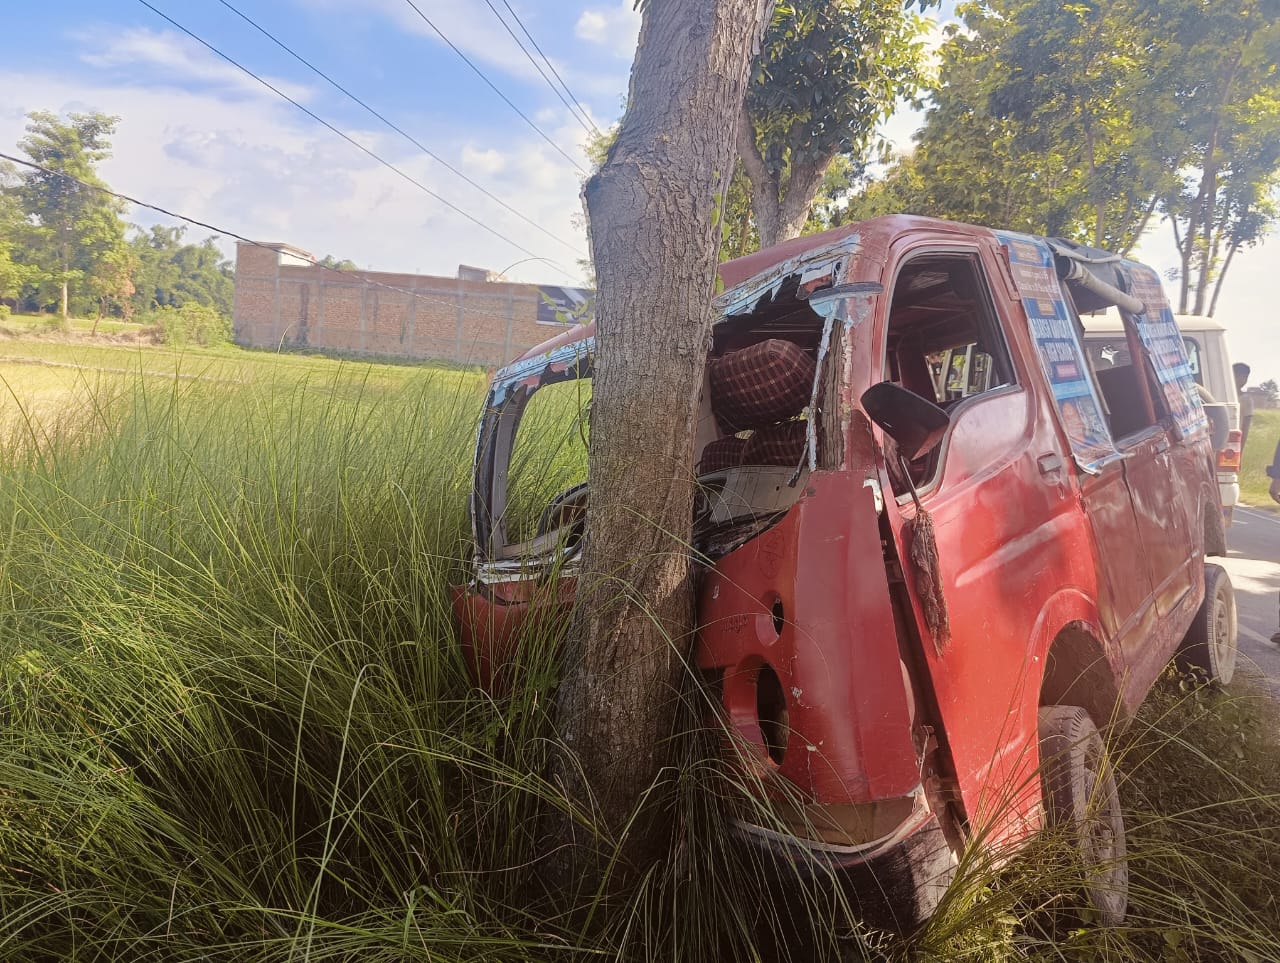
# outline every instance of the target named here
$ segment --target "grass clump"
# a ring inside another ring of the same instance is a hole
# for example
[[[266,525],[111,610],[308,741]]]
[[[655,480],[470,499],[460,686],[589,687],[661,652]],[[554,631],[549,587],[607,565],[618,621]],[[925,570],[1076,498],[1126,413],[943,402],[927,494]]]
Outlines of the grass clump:
[[[1134,887],[1129,925],[1113,932],[1062,919],[1070,879],[1053,838],[1009,864],[973,849],[940,916],[910,938],[873,930],[821,879],[774,894],[734,841],[726,813],[751,806],[757,791],[723,763],[698,690],[691,682],[676,766],[644,798],[670,829],[668,856],[622,893],[585,894],[572,906],[542,884],[545,817],[569,805],[544,775],[556,734],[552,710],[563,615],[549,608],[530,621],[501,698],[473,689],[455,643],[448,586],[461,580],[471,538],[465,512],[482,382],[471,374],[281,358],[278,366],[198,357],[196,370],[153,369],[88,385],[78,418],[27,419],[0,453],[0,957],[18,960],[725,960],[792,959],[1274,959],[1280,922],[1269,885],[1276,876],[1280,752],[1269,707],[1253,696],[1163,685],[1119,745]]]

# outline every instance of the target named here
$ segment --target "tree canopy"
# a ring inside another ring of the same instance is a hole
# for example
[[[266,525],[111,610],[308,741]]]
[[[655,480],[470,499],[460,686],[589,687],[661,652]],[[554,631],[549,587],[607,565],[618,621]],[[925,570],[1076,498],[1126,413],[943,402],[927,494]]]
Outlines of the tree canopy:
[[[849,207],[846,218],[902,210],[1072,238],[1123,252],[1129,252],[1157,213],[1172,220],[1180,253],[1181,310],[1209,314],[1235,250],[1258,242],[1276,220],[1276,174],[1280,159],[1280,0],[1206,4],[1200,0],[1077,0],[988,0],[962,5],[963,28],[954,28],[942,49],[940,79],[914,150]]]
[[[68,317],[71,288],[99,276],[88,287],[103,298],[122,289],[124,231],[121,203],[87,185],[100,185],[95,166],[109,155],[109,140],[119,118],[97,113],[72,113],[66,123],[48,111],[29,113],[28,135],[18,145],[43,170],[29,169],[21,173],[16,190],[28,219],[29,255],[40,271],[42,281],[56,289],[60,317]]]
[[[750,184],[754,217],[761,244],[767,246],[800,234],[806,225],[815,198],[835,157],[849,153],[860,160],[870,147],[877,125],[889,116],[902,98],[915,95],[924,81],[926,72],[922,34],[924,21],[911,12],[915,0],[796,0],[777,4],[760,53],[756,57],[738,135],[739,157]],[[922,9],[935,0],[920,0]]]
[[[96,169],[110,154],[110,140],[119,119],[99,113],[72,113],[64,120],[48,111],[29,113],[28,136],[18,145],[40,169],[0,167],[0,300],[24,310],[40,312],[55,308],[64,320],[69,314],[117,315],[128,319],[160,309],[196,304],[210,308],[227,320],[232,314],[233,272],[213,237],[196,244],[183,243],[186,227],[136,227],[128,239],[123,203],[98,188],[106,188]]]

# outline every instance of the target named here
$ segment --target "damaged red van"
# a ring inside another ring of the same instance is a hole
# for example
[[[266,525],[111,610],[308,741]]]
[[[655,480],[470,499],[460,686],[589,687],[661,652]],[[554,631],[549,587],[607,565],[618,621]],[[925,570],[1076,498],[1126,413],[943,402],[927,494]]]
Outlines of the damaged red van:
[[[1075,829],[1089,898],[1106,923],[1123,920],[1127,899],[1124,824],[1100,729],[1132,715],[1171,656],[1225,684],[1235,663],[1235,605],[1229,578],[1205,556],[1225,553],[1214,452],[1180,335],[1156,273],[1144,265],[1073,243],[915,217],[888,216],[804,237],[722,265],[723,293],[702,385],[694,543],[700,566],[696,659],[735,746],[745,746],[774,818],[738,821],[742,843],[795,872],[830,876],[860,898],[879,899],[899,926],[912,926],[932,913],[970,842],[1008,853],[1049,822],[1065,822]],[[518,626],[539,598],[568,606],[584,532],[586,419],[594,331],[576,326],[496,373],[479,433],[471,507],[476,546],[468,583],[454,592],[461,637],[480,681],[500,673]],[[1120,310],[1130,363],[1095,369],[1082,345],[1080,313],[1109,306]]]

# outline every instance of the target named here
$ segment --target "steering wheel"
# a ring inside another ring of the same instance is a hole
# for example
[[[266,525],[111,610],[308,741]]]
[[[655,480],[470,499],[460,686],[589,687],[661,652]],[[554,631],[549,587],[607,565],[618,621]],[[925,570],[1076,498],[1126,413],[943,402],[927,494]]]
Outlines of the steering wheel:
[[[538,537],[568,527],[567,545],[571,546],[577,544],[585,534],[586,512],[588,500],[588,484],[584,482],[567,489],[555,496],[543,511],[538,522],[537,531]]]

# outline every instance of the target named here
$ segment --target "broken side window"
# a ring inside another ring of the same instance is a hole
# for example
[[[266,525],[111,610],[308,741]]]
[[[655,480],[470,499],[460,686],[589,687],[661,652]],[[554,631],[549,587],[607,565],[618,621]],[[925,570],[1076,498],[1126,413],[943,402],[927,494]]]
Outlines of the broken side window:
[[[942,253],[917,256],[901,267],[894,288],[888,316],[885,369],[889,379],[945,409],[958,409],[966,402],[998,388],[1015,384],[1009,352],[976,256],[968,253]],[[941,455],[940,447],[910,465],[912,480],[917,486],[925,483],[936,474]],[[896,495],[905,493],[905,479],[892,478]]]

